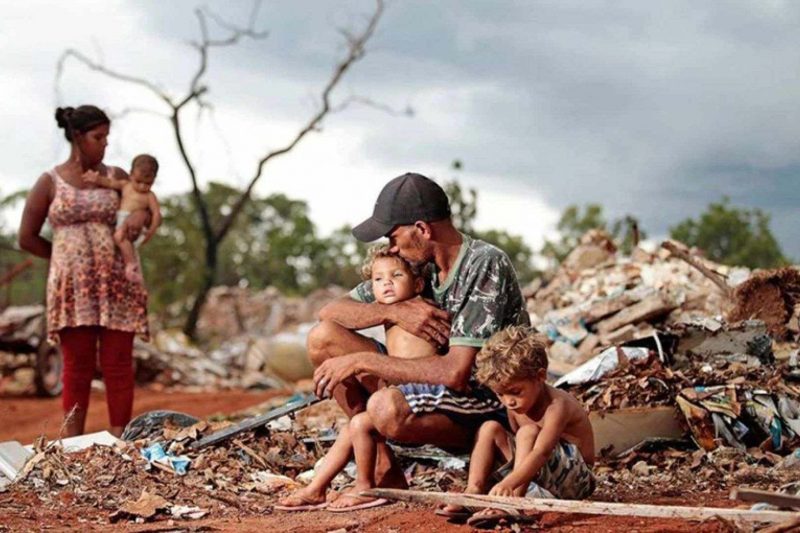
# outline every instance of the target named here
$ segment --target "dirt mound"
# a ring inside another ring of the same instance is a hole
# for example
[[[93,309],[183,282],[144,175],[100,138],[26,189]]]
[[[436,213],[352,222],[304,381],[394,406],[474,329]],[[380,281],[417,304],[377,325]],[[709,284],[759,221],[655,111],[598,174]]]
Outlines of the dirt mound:
[[[751,319],[759,319],[766,323],[769,332],[775,339],[784,340],[790,335],[787,325],[795,311],[795,307],[800,301],[800,271],[792,267],[783,268],[754,273],[744,282],[736,288],[734,295],[734,307],[728,316],[728,320],[732,322]]]

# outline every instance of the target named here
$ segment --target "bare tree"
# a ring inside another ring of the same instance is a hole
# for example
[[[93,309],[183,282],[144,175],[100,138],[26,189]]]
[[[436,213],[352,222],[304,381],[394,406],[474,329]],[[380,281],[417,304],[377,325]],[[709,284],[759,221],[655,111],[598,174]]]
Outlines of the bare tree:
[[[291,151],[311,132],[319,131],[323,121],[329,113],[340,110],[352,102],[365,100],[352,97],[334,104],[331,97],[332,93],[355,63],[364,57],[367,43],[374,33],[384,9],[382,0],[377,0],[375,9],[360,32],[341,31],[346,43],[346,52],[334,67],[332,74],[320,92],[316,111],[282,147],[267,152],[256,162],[253,174],[242,193],[231,206],[229,212],[215,225],[211,219],[207,202],[199,186],[196,167],[188,155],[180,117],[190,103],[196,103],[201,109],[209,107],[203,97],[208,89],[203,83],[211,49],[232,46],[244,38],[263,39],[267,34],[254,29],[258,3],[256,4],[247,27],[236,26],[207,11],[195,10],[200,30],[200,41],[190,43],[199,56],[199,64],[184,94],[176,96],[170,94],[153,81],[112,69],[74,49],[66,49],[59,59],[57,69],[57,81],[60,77],[67,60],[74,59],[90,69],[108,77],[145,88],[153,94],[166,106],[169,113],[162,115],[168,119],[174,134],[178,149],[191,179],[193,201],[200,217],[200,225],[204,236],[206,249],[203,282],[195,297],[184,327],[184,332],[191,337],[195,336],[197,322],[208,293],[217,281],[219,247],[249,200],[254,187],[262,177],[265,165],[273,159]],[[211,39],[208,29],[209,18],[228,36],[220,39]]]

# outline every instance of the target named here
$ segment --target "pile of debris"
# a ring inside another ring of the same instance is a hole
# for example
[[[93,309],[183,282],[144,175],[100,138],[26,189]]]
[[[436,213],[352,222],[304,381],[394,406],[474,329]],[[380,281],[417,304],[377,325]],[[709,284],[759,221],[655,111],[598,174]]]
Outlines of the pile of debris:
[[[658,328],[698,318],[723,315],[729,306],[729,291],[748,278],[750,271],[716,264],[690,252],[678,243],[670,242],[653,254],[637,247],[629,258],[618,256],[609,235],[599,230],[592,230],[582,237],[581,244],[572,251],[545,287],[539,280],[524,290],[533,325],[554,342],[550,349],[551,359],[574,366],[589,359],[604,347],[650,335]]]
[[[255,515],[269,513],[279,498],[295,491],[314,476],[335,430],[347,419],[334,401],[328,400],[307,408],[294,419],[285,416],[253,429],[232,433],[219,440],[208,440],[238,427],[230,421],[214,422],[193,419],[185,415],[161,411],[139,416],[126,429],[123,441],[104,434],[113,441],[96,444],[76,452],[56,441],[46,442],[43,437],[34,443],[32,453],[10,486],[0,489],[21,497],[34,494],[42,506],[57,509],[66,504],[102,510],[109,521],[131,520],[138,521]],[[422,447],[398,454],[410,485],[417,489],[464,490],[465,462],[439,450],[432,453]],[[356,466],[352,463],[332,483],[337,491],[353,483]],[[290,406],[294,399],[273,400],[269,405],[283,401]]]
[[[202,389],[255,388],[286,388],[291,383],[311,376],[312,369],[306,354],[306,338],[322,306],[346,293],[344,289],[333,287],[318,290],[306,297],[284,297],[273,288],[255,292],[236,287],[216,287],[211,291],[198,323],[199,334],[204,340],[202,349],[178,330],[161,329],[153,318],[152,341],[147,343],[136,338],[134,349],[137,382]],[[33,374],[38,389],[44,358],[58,351],[46,343],[44,306],[7,307],[0,315],[0,375],[11,376],[18,372],[30,382],[29,374]],[[60,392],[59,386],[48,393],[54,395]]]
[[[306,355],[305,340],[321,308],[330,301],[345,294],[345,290],[337,287],[316,290],[305,298],[284,296],[272,287],[257,292],[238,287],[215,287],[210,291],[207,302],[198,320],[198,330],[206,345],[218,347],[201,351],[180,331],[166,330],[157,332],[150,344],[137,342],[135,351],[139,381],[147,382],[152,381],[171,386],[177,385],[220,389],[227,388],[263,388],[286,387],[287,383],[311,376],[312,368]]]

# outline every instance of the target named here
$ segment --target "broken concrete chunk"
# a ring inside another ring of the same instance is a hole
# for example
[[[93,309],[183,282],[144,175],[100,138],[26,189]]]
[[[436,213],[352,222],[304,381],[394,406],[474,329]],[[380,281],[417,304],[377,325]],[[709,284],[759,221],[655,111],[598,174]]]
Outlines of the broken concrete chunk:
[[[577,348],[575,348],[572,344],[561,341],[556,341],[548,350],[549,359],[570,364],[576,364],[581,360],[581,355]]]
[[[647,321],[667,314],[678,306],[660,293],[657,293],[645,298],[641,301],[622,310],[609,318],[597,323],[596,330],[602,334],[606,334],[629,324]]]
[[[677,349],[678,353],[692,354],[703,357],[708,357],[720,354],[748,354],[760,358],[767,358],[771,351],[771,340],[767,334],[767,328],[763,321],[749,320],[737,324],[722,326],[718,321],[706,321],[677,326],[676,331],[681,336]]]

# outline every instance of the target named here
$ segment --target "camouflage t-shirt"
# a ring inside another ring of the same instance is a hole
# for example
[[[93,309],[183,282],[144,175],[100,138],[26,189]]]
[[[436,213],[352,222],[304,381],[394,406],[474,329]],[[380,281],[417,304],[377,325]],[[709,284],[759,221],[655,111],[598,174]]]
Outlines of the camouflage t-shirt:
[[[434,264],[431,279],[427,281],[432,287],[433,298],[439,307],[447,311],[451,319],[450,346],[469,346],[479,348],[496,332],[513,325],[529,325],[530,321],[515,271],[508,256],[500,249],[483,241],[462,234],[463,242],[455,263],[447,278],[442,284],[438,285],[438,272]],[[364,281],[349,293],[353,299],[366,303],[375,302],[371,281]]]

